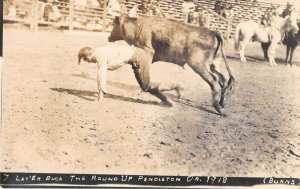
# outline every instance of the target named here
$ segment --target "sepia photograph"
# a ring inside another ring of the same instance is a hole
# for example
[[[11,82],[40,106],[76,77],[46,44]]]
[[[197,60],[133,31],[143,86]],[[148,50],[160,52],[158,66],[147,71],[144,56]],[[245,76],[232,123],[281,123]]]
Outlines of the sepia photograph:
[[[163,182],[174,183],[182,176],[186,176],[185,182],[206,185],[212,176],[220,178],[209,184],[227,183],[227,177],[264,178],[262,184],[280,184],[285,187],[299,185],[300,163],[300,65],[300,2],[296,0],[3,0],[3,54],[0,65],[1,77],[0,173],[81,174],[89,174],[90,181],[122,180],[130,181],[131,176],[111,177],[104,175],[137,175],[137,184],[157,181],[158,186],[170,186]],[[46,177],[46,181],[58,183],[65,178],[59,177]],[[36,178],[16,175],[14,182]],[[203,183],[200,177],[207,177],[207,183]],[[75,176],[68,177],[72,183]],[[7,180],[4,174],[2,184]]]

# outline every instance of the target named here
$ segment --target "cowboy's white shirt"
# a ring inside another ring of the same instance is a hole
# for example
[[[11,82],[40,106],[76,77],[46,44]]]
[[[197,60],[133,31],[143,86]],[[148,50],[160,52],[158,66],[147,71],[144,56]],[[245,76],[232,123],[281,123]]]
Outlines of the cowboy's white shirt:
[[[97,63],[98,67],[98,71],[97,75],[100,86],[99,85],[100,89],[107,93],[106,85],[107,81],[107,72],[108,66],[120,64],[126,62],[131,59],[137,47],[131,46],[124,41],[116,41],[118,42],[110,43],[108,44],[95,50],[95,56],[97,57],[98,61]]]

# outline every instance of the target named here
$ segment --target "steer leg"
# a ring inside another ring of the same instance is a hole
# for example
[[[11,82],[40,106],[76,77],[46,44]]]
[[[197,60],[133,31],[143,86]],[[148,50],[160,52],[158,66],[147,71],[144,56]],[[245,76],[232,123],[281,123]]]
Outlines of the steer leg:
[[[226,98],[225,99],[226,91],[227,87],[228,89],[228,83],[226,79],[222,73],[218,68],[218,67],[213,64],[210,67],[210,72],[214,74],[215,75],[212,75],[218,83],[221,89],[221,98],[219,103],[221,107],[224,107],[225,106],[225,102]]]
[[[207,82],[211,89],[212,93],[212,104],[215,109],[220,115],[225,116],[226,116],[223,112],[220,106],[221,99],[222,95],[221,92],[221,88],[218,81],[214,76],[214,73],[213,73],[204,65],[198,62],[201,62],[199,61],[195,62],[189,62],[189,64],[193,70],[197,73]],[[204,62],[208,62],[206,58],[204,61]]]

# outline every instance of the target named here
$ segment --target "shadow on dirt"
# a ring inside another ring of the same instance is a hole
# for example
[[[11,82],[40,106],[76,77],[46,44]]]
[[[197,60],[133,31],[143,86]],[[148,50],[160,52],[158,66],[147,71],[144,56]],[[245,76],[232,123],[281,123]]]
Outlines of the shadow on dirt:
[[[108,85],[118,88],[123,89],[127,91],[141,90],[139,86],[135,85],[132,85],[118,82],[114,81],[107,81]],[[92,78],[87,74],[82,72],[81,74],[72,74],[72,76],[78,77],[90,80],[96,81],[96,79]]]
[[[92,78],[87,74],[83,72],[79,73],[81,74],[70,74],[73,76],[82,78],[90,80],[92,80],[96,81],[96,79]]]
[[[246,58],[248,62],[268,62],[262,58],[257,57],[253,56],[247,56],[249,55],[245,56],[245,58]],[[238,56],[233,56],[227,55],[226,57],[231,60],[233,60],[240,61],[240,57]]]
[[[277,63],[282,64],[286,65],[284,64],[286,64],[285,59],[281,58],[276,58]],[[299,65],[300,62],[298,61],[292,60],[292,64],[295,65]]]
[[[70,94],[76,96],[85,100],[91,101],[95,101],[95,99],[87,98],[90,97],[96,97],[96,98],[98,97],[97,92],[88,91],[82,90],[71,89],[57,88],[49,88],[52,90],[57,92],[62,93]]]
[[[94,97],[98,97],[97,92],[88,91],[84,91],[72,89],[66,89],[58,88],[60,89],[54,88],[51,89],[58,92],[64,92],[77,96],[86,100],[93,101],[97,100],[96,99],[92,99],[85,97],[87,96]],[[204,107],[209,105],[203,105],[205,106],[199,105],[195,105],[198,103],[189,100],[187,99],[177,99],[176,95],[170,94],[166,94],[171,98],[175,101],[175,102],[204,111],[211,114],[219,115],[219,114],[215,112]],[[127,97],[110,94],[105,94],[105,98],[109,98],[114,99],[130,102],[145,104],[156,105],[164,107],[166,106],[164,104],[153,101],[144,101],[139,99],[135,99]],[[112,81],[108,81],[107,83],[112,86],[118,88],[122,89],[126,91],[134,91],[141,90],[139,86]],[[97,80],[90,77],[85,73],[82,72],[81,74],[72,74],[72,76],[78,77],[90,80]],[[237,57],[231,57],[230,58],[234,59]]]
[[[88,91],[82,90],[71,89],[57,88],[51,88],[51,90],[61,93],[71,94],[72,95],[76,96],[85,100],[92,101],[96,101],[98,97],[98,96],[97,92]],[[164,106],[159,103],[154,101],[146,101],[138,99],[134,99],[129,97],[127,97],[111,94],[105,94],[105,96],[103,97],[107,98],[119,100],[136,103],[153,105]],[[90,97],[96,97],[94,98],[88,98]]]
[[[248,62],[259,63],[268,63],[268,60],[265,60],[265,59],[253,56],[246,56],[246,58]],[[276,63],[280,65],[285,65],[286,63],[285,64],[285,59],[281,58],[275,58]],[[226,56],[229,60],[233,60],[240,61],[240,60],[239,56],[232,56],[228,55]],[[295,66],[296,63],[296,65],[300,63],[297,61],[292,61]]]
[[[180,99],[179,103],[183,104],[187,106],[191,107],[207,112],[211,114],[214,114],[219,116],[219,114],[213,111],[206,108],[202,105],[195,105],[196,103],[192,101],[185,99]]]
[[[186,99],[182,98],[178,99],[175,95],[169,94],[167,95],[170,97],[177,103],[185,105],[199,110],[204,111],[211,114],[218,115],[219,117],[219,114],[215,112],[204,107],[204,106],[211,107],[213,106],[207,105],[199,105],[199,103]]]

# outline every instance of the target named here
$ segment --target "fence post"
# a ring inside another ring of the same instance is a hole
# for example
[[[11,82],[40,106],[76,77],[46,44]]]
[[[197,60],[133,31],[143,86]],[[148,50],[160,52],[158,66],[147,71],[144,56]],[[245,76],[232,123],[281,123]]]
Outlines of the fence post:
[[[104,0],[103,12],[102,19],[102,32],[103,32],[107,29],[106,26],[107,12],[107,6],[108,0]]]
[[[70,0],[69,3],[69,29],[71,32],[74,28],[73,24],[74,16],[74,0]]]
[[[38,7],[39,9],[38,4],[38,0],[32,0],[31,13],[30,29],[30,30],[35,31],[39,30],[38,29]]]

